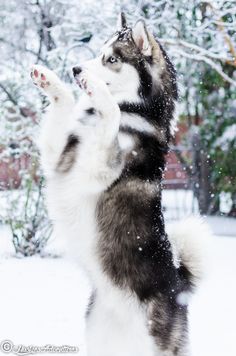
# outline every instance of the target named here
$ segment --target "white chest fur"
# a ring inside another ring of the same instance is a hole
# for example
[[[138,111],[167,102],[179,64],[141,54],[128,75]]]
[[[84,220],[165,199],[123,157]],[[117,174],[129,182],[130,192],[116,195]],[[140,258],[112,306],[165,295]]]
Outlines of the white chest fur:
[[[144,305],[142,305],[138,302],[137,298],[127,291],[120,290],[104,278],[103,283],[97,291],[96,296],[96,301],[87,323],[87,334],[88,356],[156,356],[160,355],[153,339],[149,334],[148,329],[148,322]]]
[[[62,182],[64,181],[55,182],[55,181],[48,185],[47,198],[49,212],[55,226],[55,232],[58,236],[63,238],[66,252],[75,259],[82,263],[85,268],[90,271],[96,268],[95,254],[97,239],[96,208],[99,196],[96,194],[83,194],[79,182],[76,190],[76,185],[69,181]]]

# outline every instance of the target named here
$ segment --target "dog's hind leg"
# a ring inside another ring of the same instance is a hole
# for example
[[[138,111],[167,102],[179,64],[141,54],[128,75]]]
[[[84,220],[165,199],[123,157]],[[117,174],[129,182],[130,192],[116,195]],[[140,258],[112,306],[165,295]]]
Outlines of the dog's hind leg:
[[[70,131],[73,125],[73,118],[71,114],[73,110],[75,103],[74,97],[71,91],[66,86],[57,76],[54,72],[40,65],[33,65],[31,72],[31,77],[34,84],[40,88],[49,99],[51,104],[49,108],[46,116],[42,123],[42,128],[38,143],[41,151],[41,160],[44,172],[47,176],[55,173],[58,162],[70,136]],[[72,144],[78,144],[74,135],[69,143],[72,150]]]
[[[188,324],[187,316],[188,312],[186,305],[182,305],[170,298],[163,296],[159,295],[156,299],[151,302],[148,309],[149,331],[154,338],[160,350],[160,356],[189,356]]]

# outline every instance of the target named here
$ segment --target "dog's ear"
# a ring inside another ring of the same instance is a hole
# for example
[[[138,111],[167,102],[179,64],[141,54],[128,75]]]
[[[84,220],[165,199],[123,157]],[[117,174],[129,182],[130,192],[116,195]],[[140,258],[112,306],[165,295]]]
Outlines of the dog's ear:
[[[127,22],[124,12],[121,12],[118,16],[117,23],[117,27],[118,31],[122,30],[123,28],[127,28]]]
[[[143,20],[139,20],[135,25],[133,29],[132,30],[132,36],[134,41],[136,45],[142,53],[146,56],[151,56],[152,52],[152,46],[149,39],[149,35],[145,24]]]

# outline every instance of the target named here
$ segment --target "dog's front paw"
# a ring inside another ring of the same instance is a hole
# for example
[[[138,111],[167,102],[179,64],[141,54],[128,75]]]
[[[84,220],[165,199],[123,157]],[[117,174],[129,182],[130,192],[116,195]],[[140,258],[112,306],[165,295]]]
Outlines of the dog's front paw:
[[[95,84],[91,74],[87,71],[85,70],[80,73],[80,74],[75,76],[76,83],[77,83],[82,90],[84,90],[87,95],[91,96],[94,94],[95,90]]]
[[[39,87],[44,89],[48,88],[51,84],[47,74],[48,74],[49,70],[41,66],[35,65],[34,65],[31,70],[31,77],[32,79],[34,84]],[[49,76],[50,78],[50,75]]]
[[[93,92],[91,84],[89,81],[88,77],[84,73],[80,75],[78,79],[76,79],[76,81],[80,88],[85,91],[87,95],[92,96]]]
[[[85,69],[86,70],[81,70],[78,74],[74,73],[75,80],[82,90],[84,90],[91,99],[93,107],[99,112],[101,116],[105,117],[112,116],[117,112],[119,117],[120,114],[119,107],[112,96],[105,82],[99,78],[93,73]]]
[[[48,96],[50,101],[61,106],[62,105],[66,104],[70,105],[74,104],[74,98],[72,94],[66,87],[64,84],[53,71],[40,65],[34,65],[31,70],[30,74],[33,82],[36,86],[43,89],[45,94]]]
[[[92,73],[87,70],[83,70],[80,74],[76,75],[75,76],[76,83],[78,84],[80,88],[86,92],[86,94],[92,97],[96,96],[100,91],[100,93],[104,92],[106,95],[109,92],[105,82],[104,82],[98,78]]]

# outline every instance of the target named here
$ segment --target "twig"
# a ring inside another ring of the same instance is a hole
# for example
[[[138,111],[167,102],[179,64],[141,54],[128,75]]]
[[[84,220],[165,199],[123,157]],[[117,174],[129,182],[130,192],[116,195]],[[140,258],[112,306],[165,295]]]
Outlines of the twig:
[[[187,58],[192,59],[196,61],[201,61],[206,63],[214,69],[224,80],[228,82],[234,86],[236,86],[236,81],[232,79],[223,71],[221,67],[209,58],[206,57],[198,54],[194,54],[192,55],[183,51],[176,49],[175,52]]]
[[[0,87],[3,91],[7,95],[9,99],[13,104],[19,108],[20,113],[23,117],[27,117],[29,116],[25,113],[24,109],[19,106],[17,102],[13,97],[9,91],[1,84],[3,83],[0,83]]]
[[[207,57],[225,62],[227,62],[231,61],[231,59],[226,57],[224,57],[218,54],[205,49],[197,45],[184,41],[185,40],[175,39],[174,40],[167,38],[162,38],[158,40],[162,43],[173,46],[180,47],[188,48],[189,50],[193,51],[193,50],[197,52],[197,54],[203,55]]]

